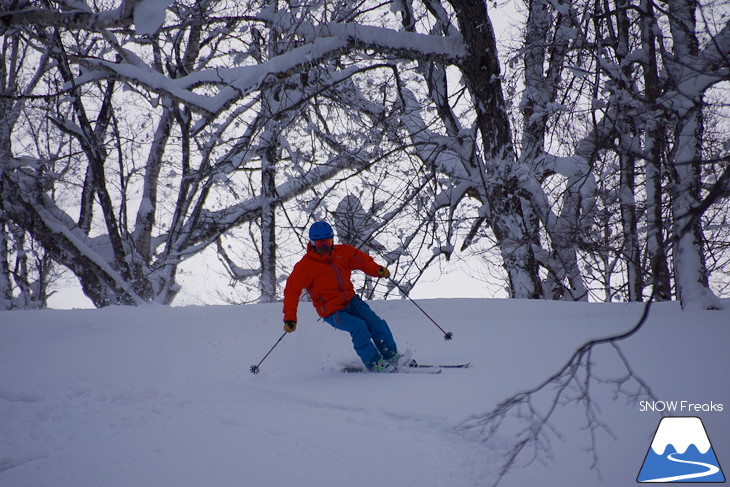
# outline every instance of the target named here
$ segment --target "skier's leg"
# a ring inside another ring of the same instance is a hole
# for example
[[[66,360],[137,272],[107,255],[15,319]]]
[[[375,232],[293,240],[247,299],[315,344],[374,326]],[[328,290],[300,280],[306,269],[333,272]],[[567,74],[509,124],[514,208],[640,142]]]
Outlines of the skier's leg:
[[[335,328],[350,333],[353,345],[356,352],[366,367],[370,369],[377,361],[381,359],[381,355],[373,344],[372,336],[365,321],[344,311],[338,311],[324,318],[325,321]]]
[[[381,318],[363,301],[356,295],[348,306],[348,311],[353,315],[363,320],[366,324],[376,348],[386,360],[391,359],[397,352],[397,347],[391,331],[386,321]]]

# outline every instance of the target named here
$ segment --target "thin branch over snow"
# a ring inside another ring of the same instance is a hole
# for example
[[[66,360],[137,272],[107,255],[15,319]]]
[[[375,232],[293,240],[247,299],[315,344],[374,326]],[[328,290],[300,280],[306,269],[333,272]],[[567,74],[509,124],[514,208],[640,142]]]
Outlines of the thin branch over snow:
[[[602,430],[610,435],[612,431],[599,419],[597,409],[591,397],[590,388],[592,383],[613,384],[617,395],[622,394],[634,402],[643,397],[656,399],[649,385],[636,375],[617,343],[636,334],[646,322],[653,302],[653,296],[645,304],[641,317],[629,331],[613,336],[590,340],[576,350],[566,364],[550,377],[535,387],[515,394],[501,402],[495,409],[485,414],[471,417],[459,426],[461,431],[476,430],[485,441],[494,436],[508,419],[513,419],[525,425],[515,434],[509,434],[514,438],[505,453],[493,486],[497,486],[520,458],[532,450],[533,460],[540,459],[541,455],[550,456],[549,434],[561,435],[553,427],[551,419],[559,407],[571,403],[582,405],[585,413],[586,428],[591,438],[590,450],[593,455],[593,467],[598,473],[598,456],[596,450],[597,433]],[[592,369],[591,354],[597,346],[607,344],[613,347],[625,369],[625,375],[616,379],[608,380],[597,377]],[[636,390],[626,391],[626,385],[632,381]],[[538,407],[538,403],[548,405],[543,408]]]

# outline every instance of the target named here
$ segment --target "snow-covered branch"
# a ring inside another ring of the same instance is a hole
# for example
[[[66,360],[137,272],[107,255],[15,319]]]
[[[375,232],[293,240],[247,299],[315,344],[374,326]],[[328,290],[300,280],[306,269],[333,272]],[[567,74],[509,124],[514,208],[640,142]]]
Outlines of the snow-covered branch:
[[[171,4],[173,0],[122,0],[119,6],[115,9],[95,12],[89,5],[82,1],[77,1],[66,5],[71,7],[65,10],[36,7],[32,6],[29,1],[19,2],[14,2],[13,9],[0,11],[0,34],[4,33],[9,27],[17,28],[23,26],[55,27],[73,30],[79,30],[100,31],[105,29],[127,27],[136,24],[138,34],[152,34],[161,26],[164,20],[164,11]],[[9,6],[10,2],[3,2],[3,7]]]
[[[79,63],[92,71],[84,74],[87,78],[95,80],[101,77],[94,71],[100,71],[106,76],[120,79],[143,86],[151,91],[165,95],[198,110],[208,116],[215,116],[235,102],[259,90],[280,84],[294,74],[353,50],[379,50],[404,57],[437,58],[446,63],[455,63],[465,55],[460,36],[444,37],[405,33],[395,33],[389,29],[352,24],[323,24],[317,29],[300,27],[310,40],[305,45],[294,48],[269,60],[249,66],[198,70],[184,77],[172,79],[152,68],[126,63],[119,63],[96,59],[80,59]],[[218,91],[211,95],[197,93],[194,89],[201,86],[218,86]]]
[[[132,289],[132,283],[121,274],[114,266],[113,259],[109,262],[104,256],[108,256],[108,252],[99,253],[99,249],[109,250],[107,245],[94,244],[88,237],[64,211],[38,187],[37,180],[28,173],[24,162],[15,170],[3,171],[4,203],[16,218],[20,215],[29,220],[25,222],[32,229],[34,238],[43,244],[45,249],[56,258],[77,272],[86,276],[87,292],[98,300],[95,304],[99,306],[114,304],[141,304],[145,301]],[[117,290],[117,297],[104,291],[106,285]]]

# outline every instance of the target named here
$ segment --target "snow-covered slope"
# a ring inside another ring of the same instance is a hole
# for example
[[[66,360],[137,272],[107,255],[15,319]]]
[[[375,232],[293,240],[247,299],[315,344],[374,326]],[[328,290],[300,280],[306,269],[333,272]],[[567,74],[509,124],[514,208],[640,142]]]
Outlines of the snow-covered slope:
[[[494,482],[523,422],[510,415],[494,433],[473,426],[507,397],[539,384],[559,369],[582,342],[630,329],[643,311],[641,305],[476,300],[431,300],[419,302],[455,338],[450,342],[407,301],[373,301],[372,306],[389,321],[401,348],[410,348],[420,362],[473,362],[471,369],[445,371],[439,375],[338,373],[339,365],[356,359],[348,336],[317,320],[308,303],[302,303],[298,331],[286,336],[261,366],[259,376],[248,373],[282,334],[280,305],[175,308],[155,307],[0,313],[0,484],[4,487],[63,486],[83,487],[202,486],[399,486],[438,487],[485,486]],[[528,445],[501,481],[501,486],[633,485],[661,416],[623,394],[637,390],[616,348],[603,344],[592,352],[590,373],[605,382],[592,382],[587,392],[573,383],[562,398],[591,397],[594,410],[573,402],[558,404],[539,451]],[[722,404],[723,410],[685,412],[687,416],[701,416],[721,465],[730,465],[729,312],[682,312],[675,303],[656,304],[644,329],[619,345],[633,372],[651,387],[656,400]],[[543,414],[551,408],[555,387],[535,395],[530,405]],[[592,439],[586,417],[605,425]]]

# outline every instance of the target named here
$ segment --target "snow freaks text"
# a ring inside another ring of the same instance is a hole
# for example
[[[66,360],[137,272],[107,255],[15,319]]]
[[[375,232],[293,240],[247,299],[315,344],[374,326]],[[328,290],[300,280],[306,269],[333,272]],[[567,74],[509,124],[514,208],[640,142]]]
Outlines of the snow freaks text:
[[[712,401],[708,403],[697,403],[684,400],[662,401],[648,401],[644,400],[639,402],[639,412],[658,412],[681,413],[716,412],[721,412],[725,409],[722,403],[716,403]]]

